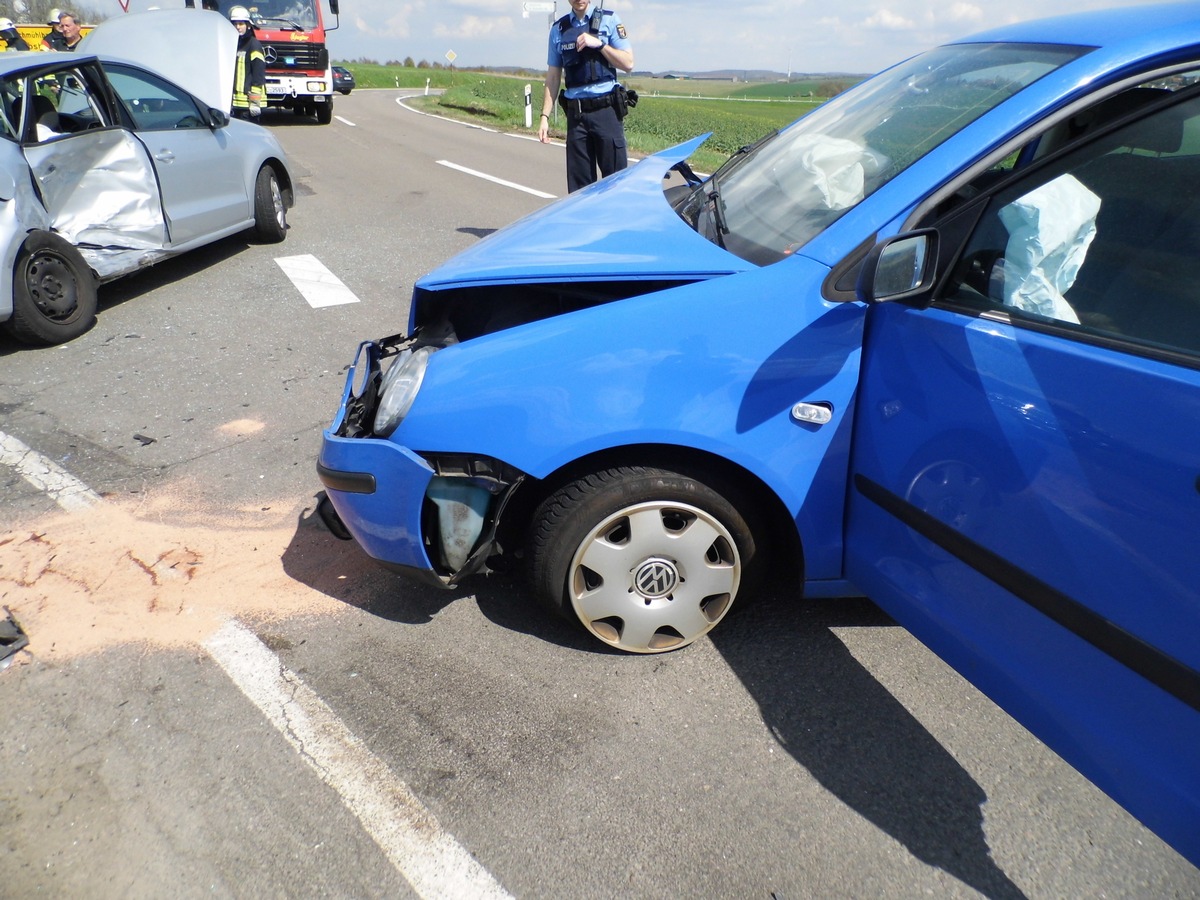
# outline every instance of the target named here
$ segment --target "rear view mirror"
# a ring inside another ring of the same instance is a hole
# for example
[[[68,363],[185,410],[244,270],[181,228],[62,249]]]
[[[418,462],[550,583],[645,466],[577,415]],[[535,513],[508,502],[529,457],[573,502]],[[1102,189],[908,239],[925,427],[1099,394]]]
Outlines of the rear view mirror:
[[[213,129],[218,129],[226,126],[229,121],[229,117],[224,111],[214,108],[209,108],[207,112],[208,116],[208,126]]]

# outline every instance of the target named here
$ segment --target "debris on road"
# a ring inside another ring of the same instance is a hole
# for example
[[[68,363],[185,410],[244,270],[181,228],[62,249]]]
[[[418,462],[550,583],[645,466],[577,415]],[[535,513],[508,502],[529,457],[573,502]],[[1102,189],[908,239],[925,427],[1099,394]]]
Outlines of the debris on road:
[[[28,637],[20,625],[15,619],[8,607],[4,607],[5,616],[0,621],[0,672],[11,664],[14,655],[29,644]]]

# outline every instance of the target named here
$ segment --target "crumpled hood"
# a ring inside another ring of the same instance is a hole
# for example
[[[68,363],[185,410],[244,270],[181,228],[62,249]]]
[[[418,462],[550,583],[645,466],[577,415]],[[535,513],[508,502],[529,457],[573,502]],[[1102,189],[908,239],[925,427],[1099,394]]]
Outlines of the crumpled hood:
[[[214,11],[174,9],[115,16],[103,22],[80,41],[76,52],[129,63],[149,69],[180,85],[208,106],[226,112],[230,110],[238,35],[236,29],[224,16]]]
[[[419,280],[416,287],[432,291],[471,285],[598,280],[704,278],[743,271],[755,267],[695,233],[667,204],[661,182],[671,166],[688,158],[710,135],[705,135],[660,152],[581,191],[571,194],[483,239]]]

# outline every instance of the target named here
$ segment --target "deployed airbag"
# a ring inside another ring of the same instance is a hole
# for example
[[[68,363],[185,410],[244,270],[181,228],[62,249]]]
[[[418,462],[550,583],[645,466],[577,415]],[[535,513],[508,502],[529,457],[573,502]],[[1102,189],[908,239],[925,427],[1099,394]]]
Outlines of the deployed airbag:
[[[1009,233],[1004,259],[1003,294],[1004,302],[1019,309],[1068,322],[1079,323],[1079,318],[1064,296],[1074,283],[1096,232],[1096,220],[1101,204],[1100,198],[1072,175],[1062,175],[1003,207],[999,212],[999,217]]]

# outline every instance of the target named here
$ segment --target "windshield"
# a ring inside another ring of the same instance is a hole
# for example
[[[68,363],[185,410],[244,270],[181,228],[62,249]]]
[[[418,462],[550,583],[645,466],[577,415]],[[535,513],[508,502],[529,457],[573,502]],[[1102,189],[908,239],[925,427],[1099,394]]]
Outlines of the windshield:
[[[786,257],[910,165],[1012,95],[1085,52],[1088,48],[1009,44],[962,44],[939,48],[894,67],[813,111],[784,131],[733,158],[679,207],[680,215],[705,236],[743,258],[762,265]]]
[[[217,10],[227,17],[231,8],[235,6],[243,6],[248,9],[255,27],[276,30],[311,30],[317,26],[316,0],[260,0],[248,3],[243,0],[217,0]]]

